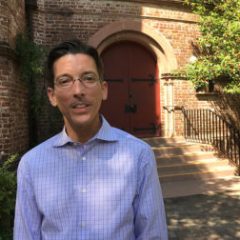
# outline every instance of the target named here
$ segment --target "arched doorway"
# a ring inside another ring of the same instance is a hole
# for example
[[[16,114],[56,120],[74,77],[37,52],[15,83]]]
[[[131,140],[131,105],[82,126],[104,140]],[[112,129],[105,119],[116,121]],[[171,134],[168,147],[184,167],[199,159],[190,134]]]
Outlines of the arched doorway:
[[[121,41],[107,47],[102,53],[101,55],[104,65],[105,79],[108,83],[109,87],[109,93],[108,100],[103,103],[101,110],[103,114],[112,125],[127,131],[139,137],[150,136],[160,136],[160,89],[158,75],[158,69],[156,60],[151,52],[139,43],[128,41]]]

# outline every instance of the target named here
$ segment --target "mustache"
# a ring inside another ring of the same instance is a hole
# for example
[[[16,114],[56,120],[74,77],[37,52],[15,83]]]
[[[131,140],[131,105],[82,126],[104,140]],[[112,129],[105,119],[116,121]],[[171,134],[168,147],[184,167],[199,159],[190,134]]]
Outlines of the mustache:
[[[70,107],[72,107],[73,108],[78,106],[79,105],[84,105],[89,106],[90,104],[90,102],[85,100],[77,100],[75,101],[74,101],[70,103]]]

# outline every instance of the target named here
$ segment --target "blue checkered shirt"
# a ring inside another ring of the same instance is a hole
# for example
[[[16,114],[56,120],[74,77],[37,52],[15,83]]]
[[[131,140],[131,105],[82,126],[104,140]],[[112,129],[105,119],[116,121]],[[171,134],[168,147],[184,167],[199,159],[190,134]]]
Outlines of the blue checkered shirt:
[[[21,160],[18,169],[18,184],[15,214],[14,235],[14,240],[119,240],[168,240],[164,205],[153,152],[147,144],[123,131],[111,127],[104,118],[102,126],[96,135],[84,144],[73,142],[67,135],[65,130],[26,153]]]

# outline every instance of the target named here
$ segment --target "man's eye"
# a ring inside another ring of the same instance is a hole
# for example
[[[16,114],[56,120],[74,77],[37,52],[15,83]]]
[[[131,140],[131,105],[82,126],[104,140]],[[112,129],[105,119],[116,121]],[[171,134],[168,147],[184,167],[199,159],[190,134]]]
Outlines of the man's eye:
[[[58,79],[58,83],[61,85],[64,85],[69,83],[73,80],[70,78],[69,78],[65,77],[67,78],[62,78]]]
[[[92,82],[96,81],[96,77],[93,75],[85,75],[87,76],[83,76],[83,81]]]

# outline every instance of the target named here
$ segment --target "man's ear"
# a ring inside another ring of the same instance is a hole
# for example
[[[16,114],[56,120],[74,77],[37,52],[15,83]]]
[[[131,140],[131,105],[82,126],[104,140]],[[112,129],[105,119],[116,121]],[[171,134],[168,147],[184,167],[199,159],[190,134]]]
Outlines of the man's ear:
[[[48,98],[52,106],[55,107],[57,106],[57,103],[55,95],[54,89],[50,87],[49,88],[48,86],[47,91]]]
[[[108,85],[106,81],[103,81],[102,84],[102,100],[107,100],[108,94]]]

